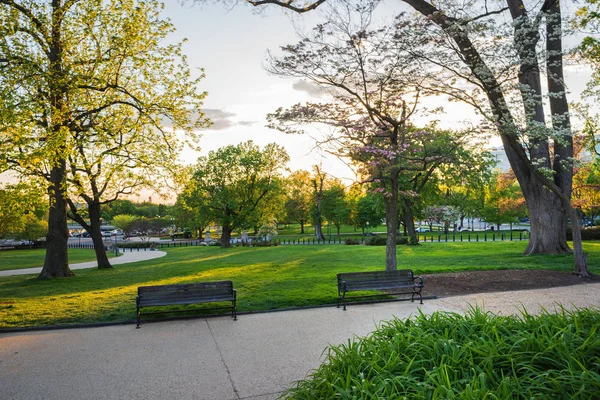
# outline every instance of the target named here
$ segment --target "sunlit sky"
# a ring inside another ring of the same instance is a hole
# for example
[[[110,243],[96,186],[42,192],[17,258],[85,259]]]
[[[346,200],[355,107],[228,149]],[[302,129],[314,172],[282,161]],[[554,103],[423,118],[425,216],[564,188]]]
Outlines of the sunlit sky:
[[[262,146],[270,142],[276,142],[284,146],[291,158],[290,169],[310,169],[312,165],[321,163],[327,172],[341,178],[354,179],[354,174],[344,163],[315,149],[314,142],[310,137],[284,134],[265,127],[265,115],[281,106],[285,107],[303,101],[318,101],[318,94],[308,85],[296,79],[285,79],[269,75],[263,67],[267,50],[276,50],[281,46],[297,42],[294,24],[304,31],[323,19],[323,12],[309,12],[300,16],[287,14],[277,7],[267,7],[259,14],[255,8],[243,4],[228,10],[221,4],[185,5],[169,0],[164,13],[175,25],[177,33],[170,38],[177,41],[187,37],[184,49],[192,68],[205,68],[206,77],[201,88],[209,93],[204,105],[206,114],[215,123],[212,129],[204,131],[201,141],[202,155],[225,145],[234,144],[251,139]],[[459,104],[445,104],[443,99],[438,98],[437,103],[446,107],[446,114],[437,117],[446,127],[456,127],[459,122],[472,119],[474,115],[469,107]],[[567,70],[567,77],[572,99],[581,91],[589,77],[589,72],[579,69],[575,75]],[[376,15],[380,18],[390,18],[403,9],[400,1],[388,1],[380,5]],[[181,156],[185,162],[194,162],[198,154],[187,152]],[[492,146],[499,146],[499,140],[492,140]],[[503,159],[503,153],[499,152],[499,160]]]
[[[204,155],[225,145],[236,144],[250,139],[262,146],[273,141],[285,147],[292,161],[287,166],[292,170],[303,169],[310,170],[313,165],[321,163],[325,171],[348,182],[355,179],[353,172],[343,162],[316,150],[314,140],[307,136],[289,135],[265,128],[265,116],[279,107],[285,107],[303,101],[319,101],[319,94],[314,88],[297,79],[285,79],[269,75],[263,67],[267,50],[276,50],[281,46],[297,42],[295,26],[302,30],[307,30],[323,19],[323,12],[318,10],[301,15],[287,14],[277,7],[266,7],[258,14],[256,8],[244,4],[228,9],[221,4],[194,4],[190,0],[184,6],[179,1],[167,0],[163,16],[170,18],[177,30],[168,40],[178,42],[185,38],[184,51],[192,68],[196,70],[204,68],[206,77],[201,84],[201,89],[209,92],[204,104],[204,112],[214,123],[212,128],[204,131],[200,144],[202,150],[200,154],[187,151],[180,156],[185,163],[194,163],[199,155]],[[443,127],[457,127],[461,121],[472,120],[474,115],[468,106],[453,103],[449,104],[438,97],[435,105],[444,105],[447,113],[437,116]],[[567,68],[567,83],[571,91],[570,100],[576,99],[590,76],[589,70],[579,68],[576,72]],[[376,13],[375,21],[382,18],[388,20],[403,10],[408,11],[399,0],[389,0],[380,5]],[[148,200],[149,193],[144,192],[139,200]],[[493,140],[490,146],[499,146],[499,140]],[[502,152],[498,152],[500,161],[505,159]]]

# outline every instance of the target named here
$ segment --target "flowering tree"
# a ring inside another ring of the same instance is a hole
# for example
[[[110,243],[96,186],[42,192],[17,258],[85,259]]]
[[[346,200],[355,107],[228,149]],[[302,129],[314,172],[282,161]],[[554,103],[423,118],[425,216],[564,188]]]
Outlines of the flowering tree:
[[[286,109],[280,109],[268,116],[270,126],[288,133],[303,133],[302,125],[325,125],[333,128],[333,132],[325,136],[320,144],[336,155],[352,159],[365,183],[369,182],[373,192],[383,197],[386,216],[387,241],[386,270],[396,270],[396,241],[398,229],[399,202],[402,198],[409,234],[416,238],[412,213],[412,200],[442,164],[458,162],[463,150],[468,146],[465,138],[474,136],[465,132],[442,131],[431,125],[424,129],[418,129],[410,123],[410,118],[423,111],[418,105],[421,91],[417,83],[423,75],[415,67],[410,52],[411,44],[398,42],[397,27],[370,29],[371,2],[350,11],[344,16],[340,13],[332,16],[330,22],[315,27],[310,36],[305,36],[298,44],[285,46],[282,57],[271,56],[269,70],[275,74],[286,77],[301,77],[329,89],[331,102],[298,104]]]
[[[470,105],[489,120],[502,140],[505,152],[526,199],[531,221],[531,236],[524,254],[546,253],[566,253],[571,251],[566,242],[566,224],[569,217],[573,223],[574,273],[584,277],[588,276],[587,260],[582,248],[580,229],[571,201],[573,170],[573,149],[571,125],[563,69],[563,26],[561,2],[557,0],[527,3],[522,0],[507,0],[491,4],[484,2],[401,0],[419,13],[423,18],[414,18],[412,30],[407,31],[404,24],[400,24],[401,29],[394,38],[399,41],[406,40],[412,32],[413,56],[422,61],[422,68],[432,72],[426,84],[430,93],[443,94]],[[275,5],[300,14],[313,10],[325,3],[346,7],[349,2],[332,0],[246,0],[253,6]],[[580,10],[582,27],[598,28],[598,0],[586,0],[587,7]],[[598,41],[588,39],[583,48],[592,62],[598,61]],[[547,92],[541,82],[545,72],[546,81]],[[313,53],[317,61],[322,54]],[[592,79],[597,83],[599,74]],[[377,0],[368,3],[377,4]]]
[[[454,224],[458,220],[460,216],[460,210],[455,207],[446,205],[442,205],[438,206],[429,206],[425,208],[424,212],[426,219],[429,224],[431,229],[433,223],[443,224],[444,228],[444,233],[447,234],[449,229],[450,224]]]

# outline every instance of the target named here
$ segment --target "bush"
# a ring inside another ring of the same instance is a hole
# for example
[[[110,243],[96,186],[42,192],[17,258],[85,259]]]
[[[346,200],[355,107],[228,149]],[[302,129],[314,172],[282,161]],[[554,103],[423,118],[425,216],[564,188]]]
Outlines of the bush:
[[[396,244],[399,245],[405,245],[409,243],[409,239],[408,237],[400,236],[401,237],[397,237]]]
[[[150,248],[153,243],[151,242],[118,242],[118,246],[122,248],[135,248],[133,249],[140,248]]]
[[[365,241],[365,245],[372,246],[385,246],[387,241],[387,239],[385,237],[377,236],[372,236]]]
[[[358,245],[360,244],[360,240],[359,239],[351,238],[346,238],[344,241],[345,245]]]
[[[466,316],[453,313],[434,312],[431,316],[422,314],[406,321],[395,319],[384,323],[371,335],[329,349],[326,360],[308,379],[300,381],[285,394],[293,399],[322,399],[355,398],[363,399],[396,398],[439,398],[492,399],[567,398],[588,399],[597,398],[600,391],[600,376],[597,363],[600,356],[600,341],[597,330],[600,325],[600,314],[597,310],[581,309],[574,312],[563,311],[557,314],[543,313],[539,316],[533,316],[525,313],[519,317],[506,317],[485,313],[478,309],[471,309]]]
[[[386,237],[378,236],[375,236],[368,238],[365,242],[366,245],[373,246],[385,246],[387,243],[387,239]],[[409,243],[409,239],[407,237],[399,236],[396,240],[396,244],[399,245],[404,245]]]
[[[408,245],[419,245],[419,241],[418,236],[413,236],[415,237],[408,237]]]
[[[185,231],[183,232],[176,232],[172,234],[172,237],[176,238],[181,239],[183,238],[188,239],[192,237],[192,233],[189,231]]]
[[[589,228],[583,229],[581,230],[582,240],[600,240],[600,227],[591,227],[593,228]],[[571,241],[572,239],[572,231],[571,226],[567,227],[567,240]]]

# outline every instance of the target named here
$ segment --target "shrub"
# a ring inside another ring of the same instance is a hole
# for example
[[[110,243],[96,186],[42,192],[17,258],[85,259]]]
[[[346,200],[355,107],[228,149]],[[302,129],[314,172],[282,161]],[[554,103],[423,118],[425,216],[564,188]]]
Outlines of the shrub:
[[[581,230],[582,240],[600,240],[600,227],[591,227],[593,228],[589,228],[583,229]],[[567,227],[567,240],[572,240],[572,231],[571,226]]]
[[[372,246],[385,246],[387,241],[387,239],[385,237],[377,236],[372,236],[365,241],[365,245]]]
[[[346,238],[344,241],[345,245],[358,245],[360,244],[360,240],[359,239],[351,238]]]
[[[133,249],[140,248],[150,248],[153,243],[149,242],[118,242],[118,246],[122,248],[135,248]]]
[[[409,239],[408,237],[400,236],[401,237],[397,237],[396,244],[399,245],[405,245],[409,243]]]
[[[501,317],[472,308],[465,316],[453,313],[436,312],[429,316],[422,314],[406,321],[396,319],[383,323],[372,335],[329,348],[326,360],[308,379],[300,381],[286,393],[291,399],[384,398],[448,398],[489,399],[570,398],[587,399],[596,398],[600,390],[600,376],[597,362],[600,355],[600,342],[597,331],[600,321],[600,314],[597,310],[581,309],[574,312],[565,311],[555,314],[544,312],[538,317],[524,313],[519,317]]]

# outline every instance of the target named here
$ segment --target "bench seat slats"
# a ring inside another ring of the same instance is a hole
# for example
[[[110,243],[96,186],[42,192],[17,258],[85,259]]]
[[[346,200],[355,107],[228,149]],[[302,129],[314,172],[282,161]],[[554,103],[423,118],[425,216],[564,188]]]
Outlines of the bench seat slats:
[[[203,282],[187,284],[180,284],[149,286],[142,286],[138,287],[138,295],[136,299],[137,311],[137,327],[139,328],[141,315],[140,308],[147,307],[178,305],[200,304],[205,303],[231,302],[232,316],[236,320],[236,291],[234,290],[232,281],[218,281],[214,282]]]
[[[354,291],[406,290],[410,290],[399,294],[411,294],[411,301],[414,301],[414,294],[419,295],[422,305],[422,298],[421,291],[423,287],[423,279],[420,277],[415,277],[412,270],[398,270],[396,271],[375,271],[363,272],[343,273],[337,274],[338,286],[338,308],[341,301],[344,303],[344,311],[346,308],[346,293]],[[364,297],[385,296],[386,294],[360,297]]]

